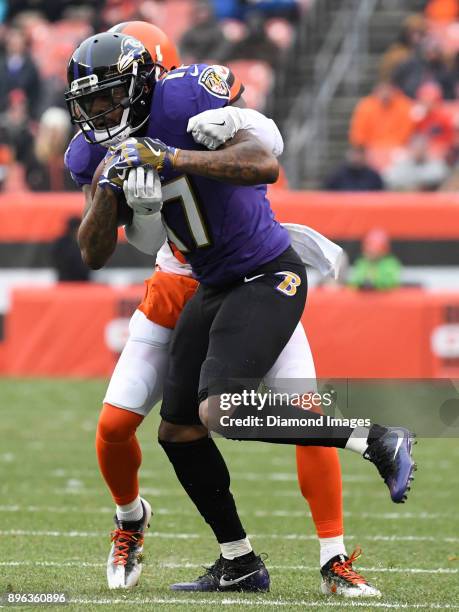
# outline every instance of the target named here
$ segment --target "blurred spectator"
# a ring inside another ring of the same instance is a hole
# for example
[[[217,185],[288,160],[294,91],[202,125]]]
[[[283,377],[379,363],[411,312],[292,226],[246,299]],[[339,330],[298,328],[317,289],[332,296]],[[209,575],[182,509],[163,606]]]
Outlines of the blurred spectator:
[[[435,21],[446,22],[451,22],[457,20],[459,16],[459,8],[457,0],[429,0],[425,10],[425,13],[428,19]]]
[[[425,136],[421,134],[413,137],[409,147],[407,157],[393,163],[384,173],[384,180],[388,188],[394,191],[431,191],[436,190],[449,174],[449,167],[443,159],[439,158],[435,158],[430,155],[428,149],[428,142]]]
[[[98,11],[104,6],[106,0],[10,0],[8,4],[8,9],[7,18],[9,22],[20,13],[27,11],[37,11],[43,14],[48,20],[53,21],[59,20],[68,7],[73,6],[88,6],[92,7]]]
[[[417,92],[417,99],[418,103],[413,108],[413,117],[416,122],[416,133],[424,135],[427,140],[427,144],[431,151],[439,155],[444,156],[453,144],[454,136],[454,124],[452,114],[447,111],[443,105],[442,92],[438,84],[431,82],[427,82],[420,87]]]
[[[380,73],[380,80],[390,81],[397,67],[404,62],[408,60],[410,55],[417,50],[425,38],[427,28],[426,21],[423,15],[419,14],[414,14],[407,17],[403,24],[401,32],[398,41],[392,44],[384,54],[381,60],[379,69]]]
[[[334,191],[376,191],[384,189],[384,184],[379,174],[366,163],[365,154],[365,149],[361,147],[350,147],[346,154],[346,161],[340,166],[325,180],[324,189]]]
[[[300,8],[297,0],[212,0],[212,2],[217,19],[234,19],[245,20],[252,11],[261,11],[268,17],[283,17],[294,21],[298,19],[300,14]]]
[[[246,60],[258,60],[266,62],[275,68],[280,56],[279,47],[266,35],[265,28],[265,19],[261,12],[251,12],[247,18],[247,31],[245,35],[242,39],[230,47],[227,54],[224,58],[225,61],[229,60],[231,61],[243,59]]]
[[[103,7],[102,14],[102,21],[104,25],[103,29],[106,30],[114,25],[125,21],[134,20],[138,17],[138,9],[140,4],[140,0],[104,0],[102,3]]]
[[[240,4],[245,5],[245,20],[252,11],[256,11],[262,13],[266,18],[275,17],[280,17],[294,21],[298,19],[300,15],[300,9],[297,0],[243,0]]]
[[[444,99],[450,99],[454,98],[454,82],[451,73],[446,64],[442,49],[438,41],[432,38],[425,38],[422,44],[412,54],[410,58],[398,66],[393,75],[393,82],[409,97],[414,98],[419,87],[424,83],[428,81],[433,81],[438,83],[442,90]]]
[[[454,131],[453,138],[451,146],[447,152],[445,156],[445,160],[450,168],[459,168],[459,118],[456,117],[454,124]]]
[[[439,188],[440,191],[455,192],[459,192],[459,126],[456,126],[453,145],[449,151],[445,159],[450,170],[449,174]]]
[[[35,118],[37,115],[41,91],[41,83],[39,74],[35,63],[28,51],[26,38],[24,34],[20,29],[11,28],[6,31],[5,42],[5,53],[0,59],[0,112],[4,112],[7,108],[8,94],[11,90],[22,89],[27,97],[29,112],[31,117]]]
[[[33,145],[34,137],[30,129],[28,112],[26,96],[23,90],[18,89],[10,91],[8,110],[1,116],[0,123],[4,136],[10,147],[15,160],[21,163],[23,163],[30,149]]]
[[[206,60],[210,59],[217,62],[221,60],[227,54],[230,44],[224,34],[221,26],[215,16],[211,5],[205,0],[198,0],[194,6],[193,23],[191,27],[183,36],[179,44],[180,53],[184,63],[189,64],[198,61]]]
[[[87,282],[90,278],[90,273],[88,267],[83,263],[79,247],[77,241],[77,232],[82,219],[76,217],[72,217],[68,219],[66,229],[63,235],[58,238],[52,245],[51,250],[51,257],[53,266],[56,270],[59,282]]]
[[[451,81],[453,85],[453,97],[455,100],[459,99],[459,52],[455,54],[450,60],[449,67],[449,74]]]
[[[7,143],[3,141],[0,130],[0,191],[2,191],[5,183],[8,176],[9,169],[13,160],[13,157],[11,149]]]
[[[372,93],[359,101],[352,115],[349,138],[352,145],[367,148],[392,148],[405,145],[413,132],[414,124],[411,115],[412,101],[389,82],[380,82],[375,87]]]
[[[401,278],[401,265],[399,261],[391,252],[390,241],[385,231],[381,229],[373,229],[365,236],[362,246],[362,254],[356,261],[350,275],[349,284],[354,287],[364,290],[383,290],[392,289],[400,286]]]
[[[60,108],[51,107],[42,115],[34,145],[30,148],[24,161],[26,182],[32,191],[70,191],[78,189],[64,166],[63,156],[71,137],[71,123],[67,112]]]
[[[217,19],[243,19],[244,12],[241,0],[212,0],[213,9]]]

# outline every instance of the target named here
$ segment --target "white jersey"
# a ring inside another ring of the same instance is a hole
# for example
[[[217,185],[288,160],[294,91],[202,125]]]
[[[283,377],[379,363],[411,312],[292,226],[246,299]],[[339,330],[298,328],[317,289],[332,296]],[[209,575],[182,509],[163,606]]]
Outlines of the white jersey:
[[[157,253],[156,263],[162,271],[185,276],[192,276],[192,270],[190,264],[181,262],[174,255],[172,250],[167,241],[166,241]]]

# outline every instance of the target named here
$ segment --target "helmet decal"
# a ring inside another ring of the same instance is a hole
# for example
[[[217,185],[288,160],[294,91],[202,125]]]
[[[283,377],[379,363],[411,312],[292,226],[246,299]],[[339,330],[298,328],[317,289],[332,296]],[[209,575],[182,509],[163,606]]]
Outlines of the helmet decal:
[[[146,50],[143,44],[138,40],[132,37],[127,37],[122,40],[121,47],[121,53],[118,60],[117,68],[120,73],[124,72],[134,61],[138,61],[144,64],[144,55]]]

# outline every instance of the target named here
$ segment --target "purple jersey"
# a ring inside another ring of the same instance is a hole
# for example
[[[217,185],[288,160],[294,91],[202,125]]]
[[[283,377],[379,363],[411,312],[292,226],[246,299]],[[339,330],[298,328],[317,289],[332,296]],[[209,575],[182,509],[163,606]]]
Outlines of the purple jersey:
[[[280,255],[290,244],[289,234],[275,219],[266,195],[266,185],[252,186],[238,186],[195,175],[186,175],[175,172],[166,172],[161,176],[163,199],[162,212],[169,238],[185,256],[198,280],[207,285],[217,286],[233,282]],[[194,65],[179,68],[171,72],[155,86],[151,110],[151,116],[146,135],[161,140],[170,146],[191,150],[203,150],[186,131],[189,118],[206,110],[220,108],[227,105],[231,98],[230,81],[231,74],[225,67],[202,65]],[[93,165],[92,174],[107,150],[102,147],[87,144],[82,135],[73,140],[66,157],[67,165],[77,181],[82,184]],[[83,143],[89,148],[101,150],[96,154],[85,154],[88,164],[82,162],[77,170],[74,166],[72,150],[78,154]]]
[[[64,160],[65,164],[71,175],[75,183],[80,187],[84,185],[92,183],[92,179],[99,164],[106,154],[108,150],[100,145],[90,145],[84,138],[83,134],[79,131],[71,141],[65,153]]]

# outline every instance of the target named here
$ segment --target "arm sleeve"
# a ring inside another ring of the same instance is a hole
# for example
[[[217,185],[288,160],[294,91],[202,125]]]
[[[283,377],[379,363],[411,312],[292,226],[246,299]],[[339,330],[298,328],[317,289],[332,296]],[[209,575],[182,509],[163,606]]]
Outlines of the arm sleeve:
[[[125,232],[128,242],[137,249],[144,253],[155,256],[166,240],[166,234],[162,219],[160,212],[149,215],[139,215],[134,210],[133,218],[130,224],[125,226]]]
[[[108,150],[100,145],[92,145],[87,142],[82,134],[78,133],[71,141],[65,153],[64,160],[65,166],[69,171],[75,183],[80,187],[86,184],[91,184],[95,171],[100,162],[105,156]]]

